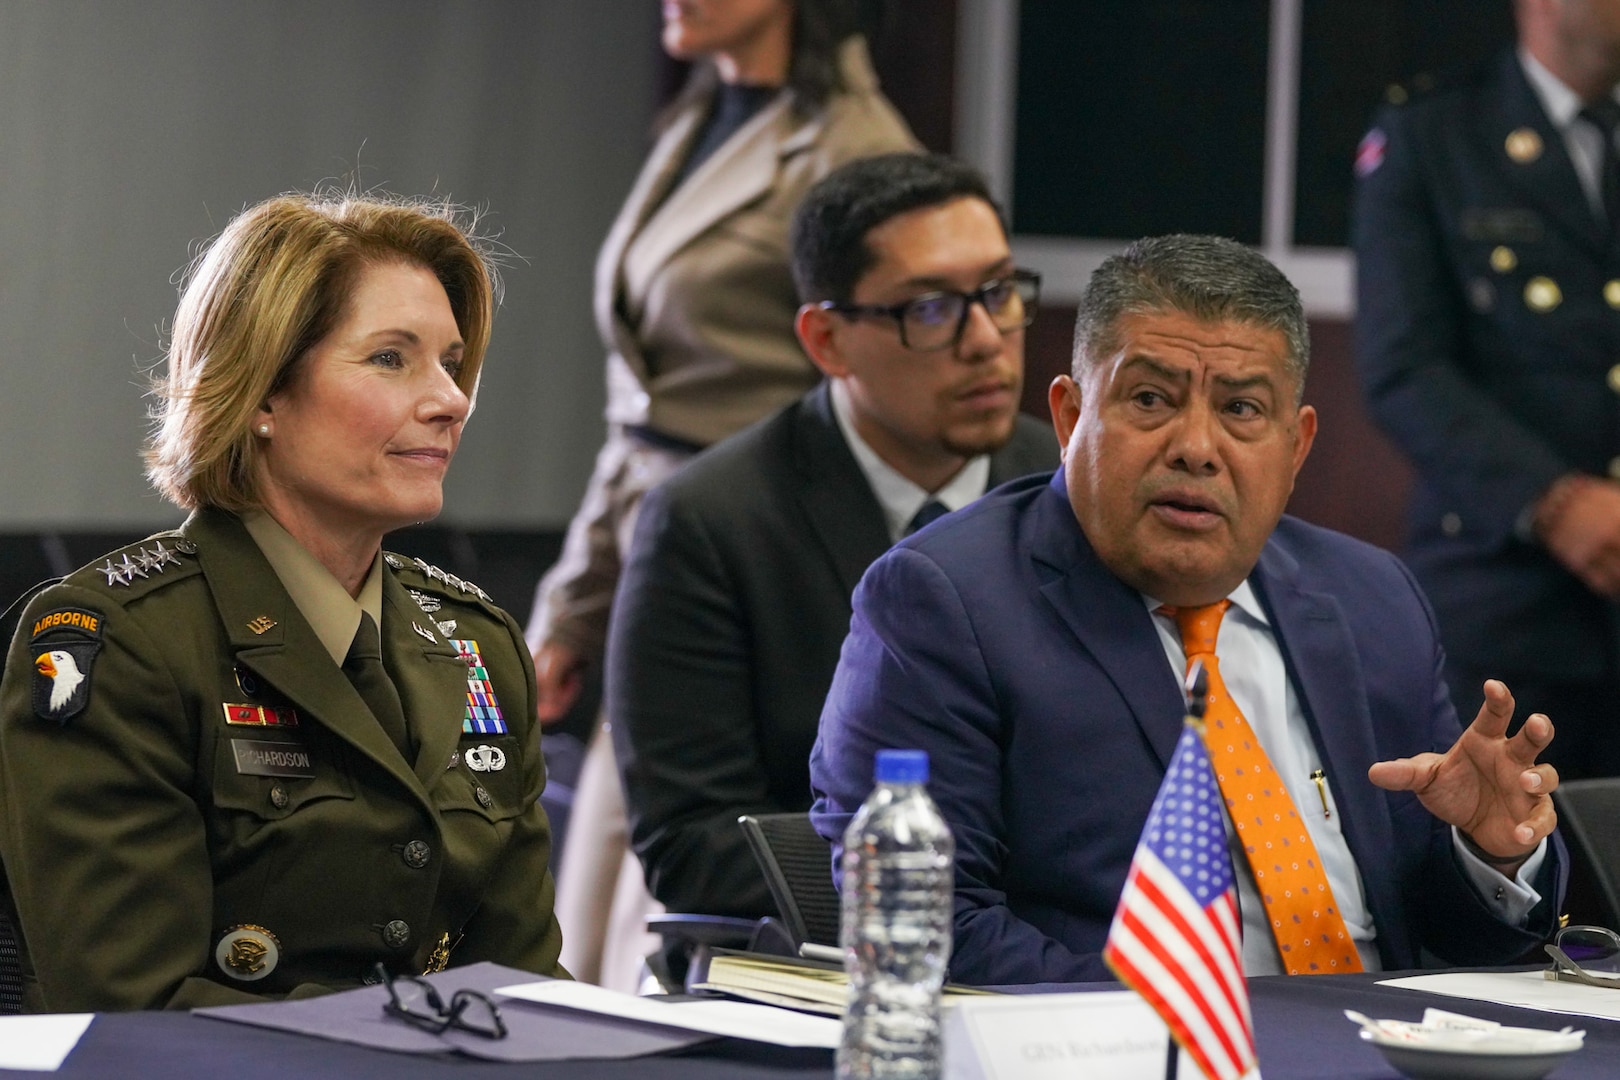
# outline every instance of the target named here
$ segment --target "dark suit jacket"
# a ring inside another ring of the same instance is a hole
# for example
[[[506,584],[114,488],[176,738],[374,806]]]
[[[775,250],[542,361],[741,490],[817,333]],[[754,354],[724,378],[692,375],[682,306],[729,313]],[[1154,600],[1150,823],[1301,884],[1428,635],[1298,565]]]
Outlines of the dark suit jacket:
[[[811,804],[806,763],[823,701],[850,621],[850,594],[868,565],[891,545],[882,510],[839,431],[825,383],[777,415],[702,454],[646,498],[613,612],[607,671],[607,709],[626,792],[632,843],[645,866],[650,890],[672,910],[754,916],[776,913],[737,823],[739,814],[803,811]],[[992,484],[1055,466],[1058,446],[1050,428],[1021,416],[1011,443],[991,459]]]
[[[1559,133],[1551,126],[1511,50],[1465,79],[1380,112],[1371,140],[1384,139],[1383,159],[1357,186],[1354,232],[1359,274],[1358,355],[1373,414],[1417,466],[1421,482],[1412,503],[1409,561],[1435,608],[1447,650],[1457,662],[1510,679],[1516,671],[1558,680],[1597,680],[1613,669],[1616,639],[1604,604],[1538,546],[1515,537],[1515,522],[1557,476],[1575,469],[1606,476],[1620,469],[1620,284],[1620,231],[1593,216]],[[1527,303],[1526,286],[1537,277],[1555,282],[1562,302],[1543,312]],[[1509,133],[1533,131],[1541,146],[1533,159],[1517,161],[1506,151]]]
[[[1012,484],[901,544],[873,565],[856,591],[851,629],[827,700],[811,764],[817,830],[835,844],[871,787],[873,754],[881,747],[922,748],[931,754],[930,790],[954,833],[957,847],[953,979],[982,985],[1110,979],[1099,955],[1142,828],[1182,726],[1184,701],[1142,598],[1100,563],[1075,521],[1060,473]],[[1250,578],[1270,620],[1339,807],[1344,834],[1362,875],[1385,967],[1417,967],[1421,946],[1454,963],[1504,963],[1528,951],[1538,938],[1496,922],[1455,864],[1449,831],[1408,794],[1384,794],[1365,779],[1373,761],[1449,747],[1459,729],[1439,672],[1442,657],[1428,608],[1406,569],[1386,551],[1284,517]],[[1549,856],[1549,885],[1564,863],[1557,851]]]
[[[408,762],[316,636],[237,517],[205,509],[182,527],[110,555],[108,568],[133,559],[142,572],[123,581],[90,565],[33,597],[18,627],[0,689],[0,850],[24,941],[25,1004],[32,1011],[86,1011],[237,1003],[358,986],[379,960],[396,972],[420,973],[442,935],[449,933],[455,965],[489,960],[557,976],[561,934],[552,913],[549,826],[537,801],[544,784],[531,661],[516,623],[482,597],[391,555],[383,572],[382,652],[418,752]],[[51,647],[79,649],[90,682],[83,710],[63,722],[43,718],[31,700],[36,655]],[[469,697],[469,665],[434,623],[455,620],[454,637],[474,640],[508,727],[506,734],[463,733]],[[263,929],[280,945],[251,972],[230,963],[229,943],[244,926]],[[48,628],[62,610],[93,614],[98,638]],[[234,706],[269,706],[291,725],[265,727],[231,719]],[[275,776],[243,754],[278,752],[298,760]],[[150,547],[159,542],[174,555],[154,567]]]

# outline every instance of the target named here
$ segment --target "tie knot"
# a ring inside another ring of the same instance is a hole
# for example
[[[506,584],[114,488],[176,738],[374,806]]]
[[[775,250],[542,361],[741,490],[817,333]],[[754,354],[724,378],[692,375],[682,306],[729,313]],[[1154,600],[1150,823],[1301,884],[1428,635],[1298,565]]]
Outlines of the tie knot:
[[[1176,607],[1165,605],[1160,610],[1174,619],[1180,632],[1184,651],[1189,660],[1195,656],[1214,654],[1221,621],[1232,601],[1224,599],[1216,603],[1191,607]]]
[[[949,508],[937,499],[929,499],[916,513],[911,519],[907,526],[905,535],[910,535],[949,513]]]
[[[1579,112],[1579,116],[1599,129],[1612,142],[1617,127],[1620,127],[1620,104],[1607,96],[1598,102],[1584,106]]]
[[[356,632],[345,660],[346,667],[350,662],[364,660],[381,660],[381,647],[380,634],[375,622],[369,614],[363,611]]]

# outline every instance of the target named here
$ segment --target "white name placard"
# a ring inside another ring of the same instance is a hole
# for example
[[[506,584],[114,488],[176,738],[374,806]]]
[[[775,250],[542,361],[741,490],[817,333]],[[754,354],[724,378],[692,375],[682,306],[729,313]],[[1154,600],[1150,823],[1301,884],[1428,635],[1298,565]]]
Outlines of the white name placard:
[[[949,998],[944,1011],[944,1080],[1074,1080],[1078,1077],[1105,1076],[1113,1080],[1165,1080],[1170,1038],[1167,1027],[1141,997],[1128,991]]]

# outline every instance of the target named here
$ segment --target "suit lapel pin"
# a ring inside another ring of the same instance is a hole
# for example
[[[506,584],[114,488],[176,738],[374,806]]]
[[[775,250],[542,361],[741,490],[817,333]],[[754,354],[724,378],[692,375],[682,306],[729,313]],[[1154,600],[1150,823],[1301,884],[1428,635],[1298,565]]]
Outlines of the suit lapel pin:
[[[251,620],[246,624],[248,629],[256,635],[261,635],[277,625],[276,621],[272,619],[267,615],[260,615]]]
[[[453,636],[457,627],[457,620],[447,620],[445,621],[437,621],[435,624],[438,628],[441,634],[448,638]]]
[[[1520,127],[1509,133],[1504,142],[1504,149],[1511,160],[1521,165],[1527,165],[1539,159],[1543,152],[1543,142],[1540,135],[1534,129],[1527,127]]]

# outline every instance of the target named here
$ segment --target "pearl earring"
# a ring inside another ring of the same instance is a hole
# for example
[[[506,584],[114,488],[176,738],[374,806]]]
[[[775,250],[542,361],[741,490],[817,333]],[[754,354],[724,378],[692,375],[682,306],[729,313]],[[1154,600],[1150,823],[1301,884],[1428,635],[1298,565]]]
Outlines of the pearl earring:
[[[268,437],[270,433],[270,426],[266,423],[261,423],[257,429],[258,434],[264,437]]]

